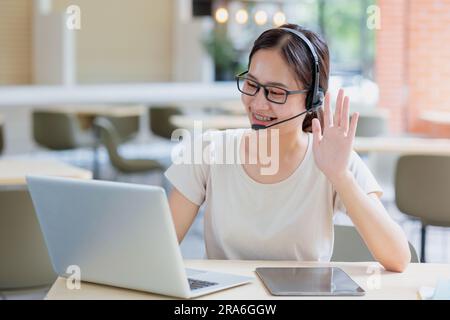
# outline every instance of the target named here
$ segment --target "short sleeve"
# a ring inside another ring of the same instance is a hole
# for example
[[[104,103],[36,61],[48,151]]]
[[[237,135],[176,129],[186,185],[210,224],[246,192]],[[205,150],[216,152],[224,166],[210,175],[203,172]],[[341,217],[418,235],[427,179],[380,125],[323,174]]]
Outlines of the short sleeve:
[[[352,151],[349,161],[349,165],[348,167],[350,171],[353,175],[355,179],[358,184],[366,194],[377,192],[380,197],[383,193],[382,189],[371,172],[367,166],[355,151]],[[333,203],[334,213],[339,212],[346,213],[346,209],[336,191],[333,188]]]
[[[205,140],[203,139],[203,135],[199,135],[192,139],[186,139],[183,136],[183,141],[174,147],[172,151],[172,165],[165,171],[164,175],[176,189],[192,202],[200,206],[205,201],[206,187],[210,170],[209,165],[202,157],[203,152],[199,153],[198,143],[203,151],[205,147]]]

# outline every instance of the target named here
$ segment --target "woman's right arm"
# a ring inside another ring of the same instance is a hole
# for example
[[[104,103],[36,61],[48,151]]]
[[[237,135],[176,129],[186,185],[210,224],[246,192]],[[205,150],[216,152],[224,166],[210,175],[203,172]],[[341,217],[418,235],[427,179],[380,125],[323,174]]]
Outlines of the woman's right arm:
[[[170,194],[169,199],[169,206],[171,210],[173,220],[179,244],[183,239],[193,222],[199,210],[199,205],[195,204],[189,200],[183,195],[174,187]]]

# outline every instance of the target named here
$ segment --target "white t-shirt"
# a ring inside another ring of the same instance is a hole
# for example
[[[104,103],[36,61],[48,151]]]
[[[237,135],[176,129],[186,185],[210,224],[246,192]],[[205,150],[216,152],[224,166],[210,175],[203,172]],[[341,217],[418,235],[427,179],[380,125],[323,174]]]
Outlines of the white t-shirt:
[[[338,211],[346,211],[332,185],[316,165],[312,149],[313,135],[308,132],[308,146],[304,159],[289,177],[277,183],[269,184],[259,183],[248,176],[241,164],[209,164],[205,162],[198,164],[174,164],[164,173],[170,182],[188,199],[198,205],[205,204],[204,231],[206,254],[209,259],[266,260],[329,261],[332,255],[334,238],[333,215]],[[353,150],[349,162],[349,169],[364,192],[369,193],[382,191],[372,174],[357,154]],[[240,143],[242,135],[247,129],[208,132],[213,136],[212,141],[225,141],[224,135],[227,134],[226,152]]]

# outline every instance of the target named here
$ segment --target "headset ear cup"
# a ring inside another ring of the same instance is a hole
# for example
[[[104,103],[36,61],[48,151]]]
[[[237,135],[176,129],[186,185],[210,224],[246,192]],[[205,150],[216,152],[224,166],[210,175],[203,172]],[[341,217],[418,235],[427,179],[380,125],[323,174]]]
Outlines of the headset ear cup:
[[[322,89],[319,89],[318,93],[317,94],[317,108],[318,108],[323,105],[324,99],[324,93]]]
[[[322,90],[320,88],[316,96],[311,99],[310,98],[311,95],[309,93],[307,99],[309,99],[310,103],[309,105],[307,104],[309,107],[308,111],[309,110],[312,112],[316,112],[323,104],[324,98],[324,94]]]

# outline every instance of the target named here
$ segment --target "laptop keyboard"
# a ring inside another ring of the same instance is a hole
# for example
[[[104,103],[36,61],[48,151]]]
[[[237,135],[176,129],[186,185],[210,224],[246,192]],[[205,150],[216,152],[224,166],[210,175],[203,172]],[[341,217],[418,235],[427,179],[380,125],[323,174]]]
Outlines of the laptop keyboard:
[[[188,278],[189,285],[191,290],[201,289],[207,287],[219,284],[214,282],[205,281],[194,279]]]

